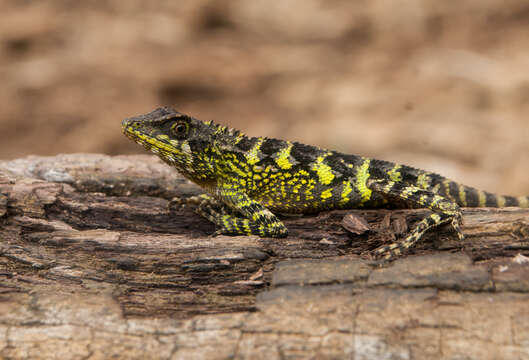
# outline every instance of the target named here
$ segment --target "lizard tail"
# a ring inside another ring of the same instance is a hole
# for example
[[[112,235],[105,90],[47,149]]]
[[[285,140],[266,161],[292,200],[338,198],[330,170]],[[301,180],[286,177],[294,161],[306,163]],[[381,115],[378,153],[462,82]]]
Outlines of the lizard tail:
[[[492,207],[496,208],[509,207],[529,208],[529,196],[517,196],[519,197],[495,194],[480,190],[450,181],[445,181],[441,187],[440,193],[454,200],[459,206],[466,207]]]

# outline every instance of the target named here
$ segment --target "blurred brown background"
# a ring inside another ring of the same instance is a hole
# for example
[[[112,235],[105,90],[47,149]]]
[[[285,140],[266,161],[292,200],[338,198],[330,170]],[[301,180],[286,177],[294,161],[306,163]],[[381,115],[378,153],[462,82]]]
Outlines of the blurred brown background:
[[[144,150],[121,135],[120,121],[126,117],[149,111],[160,105],[169,105],[204,120],[212,119],[242,129],[249,135],[279,137],[404,163],[439,172],[464,183],[492,191],[529,195],[529,3],[525,0],[396,1],[392,0],[307,0],[159,1],[127,0],[55,1],[0,0],[0,159],[9,159],[33,154],[44,155],[73,152],[92,152],[112,154],[140,153]]]

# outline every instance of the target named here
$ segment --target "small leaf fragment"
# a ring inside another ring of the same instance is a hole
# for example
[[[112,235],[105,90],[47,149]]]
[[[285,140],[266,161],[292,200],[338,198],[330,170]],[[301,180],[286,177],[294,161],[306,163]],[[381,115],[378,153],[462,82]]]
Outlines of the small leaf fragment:
[[[351,214],[347,214],[342,220],[341,225],[348,231],[355,234],[360,235],[366,232],[371,230],[366,220],[362,217],[355,215]]]

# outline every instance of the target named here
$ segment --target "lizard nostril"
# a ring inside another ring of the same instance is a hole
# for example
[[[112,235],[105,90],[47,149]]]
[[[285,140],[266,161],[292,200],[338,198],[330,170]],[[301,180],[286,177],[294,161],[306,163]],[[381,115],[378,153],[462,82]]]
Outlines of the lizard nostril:
[[[129,118],[122,120],[122,127],[126,127],[139,128],[141,125],[140,121],[134,120],[130,118]]]

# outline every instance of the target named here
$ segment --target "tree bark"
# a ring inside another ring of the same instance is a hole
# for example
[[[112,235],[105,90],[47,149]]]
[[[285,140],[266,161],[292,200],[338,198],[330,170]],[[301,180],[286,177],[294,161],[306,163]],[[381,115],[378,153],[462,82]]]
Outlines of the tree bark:
[[[242,358],[461,359],[529,359],[529,211],[521,209],[463,209],[463,227],[467,239],[462,243],[447,225],[430,232],[417,247],[393,263],[385,264],[369,258],[369,251],[406,233],[428,210],[351,210],[326,212],[316,216],[283,218],[291,233],[287,239],[260,238],[253,236],[210,236],[215,227],[188,208],[171,209],[170,199],[195,195],[202,191],[154,157],[75,154],[0,162],[0,358],[102,359],[107,358]]]

